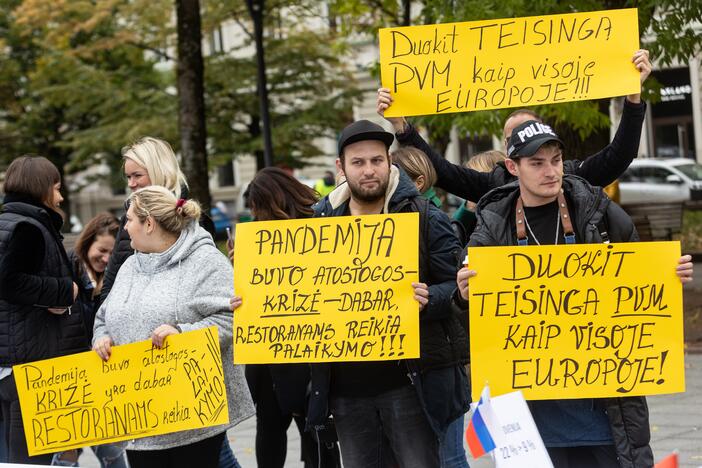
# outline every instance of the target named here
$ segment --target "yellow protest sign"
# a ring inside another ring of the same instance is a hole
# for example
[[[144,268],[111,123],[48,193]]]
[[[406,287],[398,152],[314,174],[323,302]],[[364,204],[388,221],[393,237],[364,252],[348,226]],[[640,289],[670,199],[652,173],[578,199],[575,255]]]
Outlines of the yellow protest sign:
[[[113,347],[110,360],[104,363],[94,351],[14,366],[13,371],[18,391],[29,454],[38,455],[73,448],[145,437],[210,426],[225,424],[229,421],[227,400],[217,328],[211,327],[168,337],[162,349],[153,348],[150,340]]]
[[[238,225],[235,239],[234,270],[235,292],[243,298],[243,305],[234,312],[234,358],[236,363],[255,363],[372,361],[419,357],[419,311],[411,283],[418,280],[418,213],[352,216],[247,223]]]
[[[476,402],[483,384],[487,381],[495,395],[521,390],[529,400],[588,398],[662,394],[684,391],[684,357],[682,289],[675,270],[680,254],[679,242],[636,243],[509,247],[469,247],[470,267],[478,272],[470,281],[470,338],[473,397]]]
[[[395,101],[385,115],[389,117],[435,114],[527,106],[619,96],[640,92],[639,74],[632,62],[633,53],[639,49],[637,9],[623,9],[592,12],[379,29],[381,78],[383,86],[391,90]]]

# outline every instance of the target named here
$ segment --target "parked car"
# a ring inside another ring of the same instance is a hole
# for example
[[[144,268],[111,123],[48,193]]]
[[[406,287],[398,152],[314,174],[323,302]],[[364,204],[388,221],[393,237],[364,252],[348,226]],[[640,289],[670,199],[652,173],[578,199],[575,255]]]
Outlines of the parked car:
[[[213,206],[210,211],[211,218],[214,224],[215,228],[215,237],[218,239],[226,239],[227,235],[226,231],[228,227],[231,229],[232,225],[231,221],[225,212],[223,212],[218,206]]]
[[[625,205],[647,203],[660,203],[695,202],[702,201],[702,167],[693,160],[685,158],[650,158],[648,159],[636,159],[619,179],[620,199],[620,204]]]

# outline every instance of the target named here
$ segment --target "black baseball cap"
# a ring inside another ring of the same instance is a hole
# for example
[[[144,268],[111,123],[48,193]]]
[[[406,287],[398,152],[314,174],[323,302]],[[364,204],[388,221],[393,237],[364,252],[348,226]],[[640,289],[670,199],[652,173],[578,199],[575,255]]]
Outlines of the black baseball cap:
[[[510,159],[516,159],[531,156],[537,152],[541,146],[552,141],[557,141],[563,148],[564,144],[550,126],[536,120],[528,120],[513,129],[509,141],[507,149],[507,154]]]
[[[338,155],[341,156],[344,148],[349,145],[356,142],[368,140],[378,140],[385,144],[388,150],[394,141],[394,135],[386,131],[379,125],[367,120],[359,120],[344,128],[340,133],[338,141]]]

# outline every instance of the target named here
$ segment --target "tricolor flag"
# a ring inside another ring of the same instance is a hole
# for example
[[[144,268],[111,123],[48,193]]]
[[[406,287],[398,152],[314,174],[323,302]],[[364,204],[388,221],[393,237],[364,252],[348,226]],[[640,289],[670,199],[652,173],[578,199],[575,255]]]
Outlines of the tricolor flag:
[[[496,448],[496,442],[493,436],[494,430],[491,433],[491,428],[495,426],[491,423],[496,419],[490,402],[489,387],[486,385],[482,391],[480,400],[476,406],[466,431],[465,437],[473,458],[478,458],[485,454],[490,452]]]

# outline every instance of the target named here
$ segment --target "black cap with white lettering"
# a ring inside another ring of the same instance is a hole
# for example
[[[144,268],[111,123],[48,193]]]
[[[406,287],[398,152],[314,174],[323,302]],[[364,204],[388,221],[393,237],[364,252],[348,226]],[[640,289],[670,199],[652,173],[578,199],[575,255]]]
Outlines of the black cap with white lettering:
[[[513,129],[508,145],[507,152],[509,159],[516,159],[527,156],[531,156],[537,152],[541,146],[548,142],[555,141],[563,147],[563,143],[550,126],[535,120],[528,120]]]

